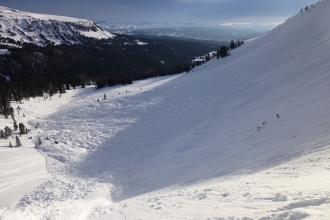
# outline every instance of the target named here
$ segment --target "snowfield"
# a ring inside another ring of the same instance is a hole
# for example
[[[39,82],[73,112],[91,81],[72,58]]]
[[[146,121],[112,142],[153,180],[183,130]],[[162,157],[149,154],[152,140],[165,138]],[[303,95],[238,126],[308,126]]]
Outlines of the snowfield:
[[[51,99],[31,99],[20,106],[32,129],[31,134],[39,154],[45,158],[47,170],[52,179],[43,183],[14,203],[8,198],[23,190],[28,183],[12,186],[11,194],[4,194],[6,180],[1,174],[16,168],[2,165],[12,161],[5,158],[10,154],[32,159],[23,152],[30,140],[25,140],[22,148],[10,149],[2,142],[0,161],[0,196],[3,206],[0,210],[0,219],[213,219],[248,220],[254,219],[267,220],[330,219],[330,52],[329,48],[330,32],[330,1],[323,1],[314,5],[311,10],[300,13],[267,34],[232,51],[229,57],[208,62],[194,69],[189,73],[134,82],[133,85],[112,87],[99,90],[91,88],[71,90],[61,96],[56,95]],[[39,123],[38,130],[32,127]],[[40,137],[42,144],[36,143]],[[44,165],[39,165],[40,172]]]

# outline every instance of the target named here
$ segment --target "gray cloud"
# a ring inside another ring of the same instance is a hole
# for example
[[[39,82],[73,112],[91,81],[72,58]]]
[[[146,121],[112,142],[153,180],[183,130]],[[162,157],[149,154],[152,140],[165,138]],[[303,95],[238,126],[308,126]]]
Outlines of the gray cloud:
[[[158,21],[181,22],[213,23],[216,24],[230,22],[245,22],[278,23],[297,12],[302,8],[316,2],[316,0],[221,0],[55,0],[14,0],[2,0],[2,5],[24,11],[28,11],[38,13],[53,14],[83,18],[98,21],[123,22]]]

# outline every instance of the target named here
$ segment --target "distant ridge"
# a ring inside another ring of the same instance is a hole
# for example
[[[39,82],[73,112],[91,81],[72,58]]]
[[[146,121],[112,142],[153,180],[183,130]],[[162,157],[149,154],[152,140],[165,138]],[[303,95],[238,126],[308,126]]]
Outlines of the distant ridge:
[[[8,38],[16,41],[32,43],[42,46],[53,44],[53,45],[66,44],[82,43],[84,38],[106,39],[113,38],[114,35],[106,31],[92,21],[87,20],[61,16],[38,14],[20,11],[5,7],[0,6],[0,38]]]

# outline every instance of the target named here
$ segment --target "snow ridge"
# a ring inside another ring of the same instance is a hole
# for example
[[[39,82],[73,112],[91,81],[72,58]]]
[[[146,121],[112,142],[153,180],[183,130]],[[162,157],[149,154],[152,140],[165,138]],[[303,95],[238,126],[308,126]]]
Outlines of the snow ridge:
[[[106,39],[113,38],[114,35],[104,30],[92,21],[81,19],[60,16],[39,14],[24,12],[0,6],[0,37],[12,39],[16,41],[32,43],[42,46],[49,44],[57,45],[65,43],[68,44],[81,43],[83,37],[87,37],[99,39]]]

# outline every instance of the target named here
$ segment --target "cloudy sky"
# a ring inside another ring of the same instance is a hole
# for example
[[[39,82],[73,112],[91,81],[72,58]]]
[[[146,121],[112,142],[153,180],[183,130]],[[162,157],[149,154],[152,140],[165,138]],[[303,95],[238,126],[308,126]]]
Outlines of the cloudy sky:
[[[282,23],[285,19],[299,11],[300,9],[317,2],[319,0],[0,0],[0,5],[24,11],[46,14],[51,14],[67,16],[87,19],[95,21],[122,22],[174,22],[187,23],[185,22],[212,24],[249,23]]]

